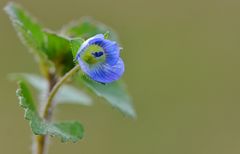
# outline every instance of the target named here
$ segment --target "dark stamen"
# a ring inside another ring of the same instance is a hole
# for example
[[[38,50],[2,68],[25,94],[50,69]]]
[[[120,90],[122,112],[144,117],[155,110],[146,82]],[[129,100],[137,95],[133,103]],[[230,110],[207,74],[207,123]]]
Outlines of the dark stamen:
[[[93,52],[92,55],[96,57],[100,57],[104,54],[103,51],[98,51],[100,52]]]

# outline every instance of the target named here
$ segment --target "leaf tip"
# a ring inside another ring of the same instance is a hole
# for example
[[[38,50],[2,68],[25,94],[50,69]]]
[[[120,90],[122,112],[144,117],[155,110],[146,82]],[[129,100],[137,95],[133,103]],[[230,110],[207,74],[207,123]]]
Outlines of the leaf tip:
[[[14,2],[8,2],[3,9],[7,14],[11,15],[13,10],[12,10],[15,6],[15,8],[20,6]]]

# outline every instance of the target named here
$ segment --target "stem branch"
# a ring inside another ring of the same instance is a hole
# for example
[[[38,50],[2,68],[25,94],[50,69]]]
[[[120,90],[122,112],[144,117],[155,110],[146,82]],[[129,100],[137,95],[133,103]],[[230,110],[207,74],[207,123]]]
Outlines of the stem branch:
[[[77,65],[73,68],[62,77],[57,83],[53,80],[54,81],[49,80],[49,92],[47,100],[45,105],[43,109],[42,115],[41,115],[43,119],[47,121],[51,121],[53,109],[55,105],[54,100],[53,102],[54,97],[60,88],[64,83],[64,82],[75,74],[80,68],[80,67],[81,66]],[[46,135],[42,136],[36,136],[35,143],[34,154],[47,154],[48,142],[48,136]]]
[[[54,96],[55,96],[59,89],[63,84],[66,80],[73,76],[80,68],[79,64],[78,66],[77,64],[76,66],[64,75],[54,86],[50,92],[48,96],[47,100],[43,113],[42,117],[45,119],[48,119],[48,115],[50,114],[49,111],[51,109]]]

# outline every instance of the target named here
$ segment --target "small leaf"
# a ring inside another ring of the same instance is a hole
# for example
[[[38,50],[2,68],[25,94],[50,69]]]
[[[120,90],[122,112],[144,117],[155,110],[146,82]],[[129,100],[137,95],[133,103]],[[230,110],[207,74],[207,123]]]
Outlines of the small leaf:
[[[108,31],[104,33],[104,37],[105,39],[109,39],[110,35],[110,32]]]
[[[49,59],[54,60],[59,60],[59,58],[64,58],[61,56],[63,56],[69,53],[70,50],[71,52],[70,47],[69,40],[65,37],[58,34],[49,30],[45,30],[44,33],[45,37],[46,35],[44,46],[42,49],[48,56]]]
[[[42,30],[42,27],[25,11],[18,5],[12,2],[9,2],[4,9],[7,14],[8,14],[10,19],[22,42],[28,47],[30,47],[31,51],[37,59],[43,68],[45,68],[53,65],[48,61],[45,54],[42,51],[41,53],[42,46],[43,48],[43,43],[45,39],[45,36]],[[47,70],[42,70],[45,71]]]
[[[59,104],[73,104],[86,105],[90,105],[92,104],[92,100],[88,95],[81,91],[69,85],[63,85],[60,89],[56,96],[54,100]],[[18,80],[22,80],[27,82],[40,92],[41,95],[40,96],[46,95],[46,93],[48,90],[48,85],[47,81],[43,78],[39,76],[31,74],[26,74],[20,73],[22,74],[11,74],[10,77],[11,79]]]
[[[74,59],[75,59],[78,51],[80,47],[84,41],[82,38],[73,38],[75,39],[71,39],[70,41],[72,53]]]
[[[70,42],[68,37],[62,36],[49,30],[45,30],[41,27],[42,26],[35,21],[23,8],[16,4],[12,2],[5,7],[5,11],[9,16],[12,22],[14,27],[19,35],[20,38],[25,45],[30,48],[32,52],[38,60],[41,64],[48,65],[45,67],[49,67],[49,66],[53,67],[53,63],[56,68],[57,68],[58,72],[61,75],[69,71],[74,65],[73,58],[71,52]]]
[[[118,41],[118,37],[116,33],[112,28],[108,27],[102,23],[94,20],[90,18],[86,18],[86,17],[79,21],[75,21],[63,27],[62,32],[64,34],[70,37],[80,37],[86,40],[87,39],[97,34],[104,34],[108,31],[110,34],[109,39],[113,40]]]
[[[14,26],[23,42],[27,44],[25,45],[29,45],[35,48],[41,48],[42,46],[42,42],[44,42],[44,35],[42,31],[42,27],[26,12],[18,5],[12,2],[10,2],[5,8],[6,13],[8,14],[12,22],[13,26]]]
[[[49,30],[45,30],[44,33],[46,37],[45,39],[44,46],[41,50],[46,54],[50,60],[54,62],[55,66],[59,71],[60,69],[60,75],[62,75],[64,74],[74,67],[73,57],[71,53],[71,44],[69,38],[65,37],[67,36],[62,36],[56,33]]]
[[[107,84],[102,84],[94,81],[88,77],[84,75],[81,75],[77,77],[77,81],[81,82],[89,88],[98,96],[105,98],[109,104],[110,103],[113,107],[115,107],[121,111],[125,114],[133,118],[136,118],[136,114],[130,97],[127,93],[124,85],[123,82],[119,81]]]
[[[63,142],[68,141],[76,142],[82,138],[83,136],[83,131],[84,133],[83,127],[79,122],[75,121],[70,121],[58,123],[48,123],[42,120],[39,116],[32,97],[25,83],[21,81],[20,83],[19,81],[19,88],[17,91],[17,95],[19,99],[20,106],[24,108],[25,112],[25,116],[24,114],[25,119],[29,121],[30,126],[32,130],[35,135],[45,135],[56,136],[60,138]]]
[[[62,142],[70,141],[75,142],[79,141],[78,140],[83,138],[83,134],[84,130],[82,125],[77,121],[67,121],[65,122],[54,123],[50,125],[49,124],[48,131],[49,129],[48,134],[51,135],[60,137]]]

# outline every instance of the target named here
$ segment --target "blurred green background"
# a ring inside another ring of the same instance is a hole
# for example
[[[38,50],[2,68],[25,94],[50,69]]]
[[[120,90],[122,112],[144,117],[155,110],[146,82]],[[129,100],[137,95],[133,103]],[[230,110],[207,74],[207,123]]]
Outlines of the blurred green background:
[[[101,100],[95,98],[96,103],[93,107],[77,106],[61,106],[56,109],[55,117],[59,119],[80,119],[85,126],[86,134],[84,140],[75,144],[69,143],[64,144],[54,137],[50,146],[50,154],[148,154],[240,154],[240,54],[240,0],[234,0],[117,0],[94,0],[90,1],[76,0],[19,0],[18,2],[34,15],[45,26],[55,30],[59,29],[64,24],[74,19],[78,19],[82,16],[90,16],[112,27],[119,33],[121,42],[124,49],[122,53],[126,66],[126,72],[124,78],[133,97],[138,116],[138,120],[130,120]],[[0,14],[0,112],[0,154],[30,154],[31,135],[29,126],[23,118],[23,110],[19,107],[15,92],[17,86],[6,78],[7,74],[14,72],[38,72],[38,68],[25,47],[20,42],[6,14],[1,9]],[[0,8],[3,8],[8,0],[0,0]]]

